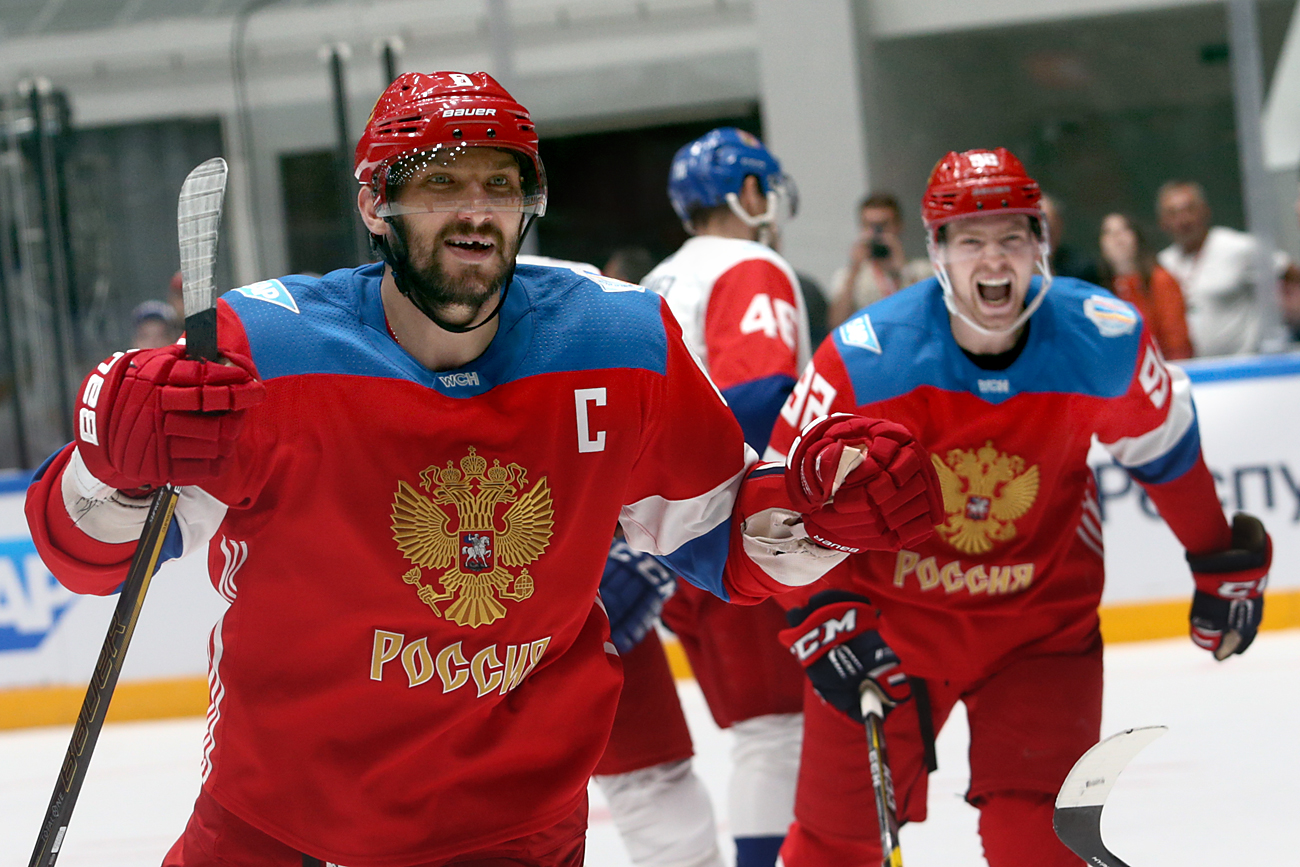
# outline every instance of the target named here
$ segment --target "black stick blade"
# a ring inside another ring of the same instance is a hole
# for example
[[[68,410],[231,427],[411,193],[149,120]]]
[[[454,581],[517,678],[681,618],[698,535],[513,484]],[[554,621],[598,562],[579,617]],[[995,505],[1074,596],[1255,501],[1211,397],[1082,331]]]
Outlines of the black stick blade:
[[[1163,726],[1151,726],[1126,730],[1106,738],[1087,751],[1072,768],[1063,784],[1056,800],[1053,822],[1054,829],[1061,842],[1086,862],[1097,867],[1129,867],[1126,863],[1110,852],[1102,840],[1100,824],[1105,802],[1119,775],[1138,752],[1168,729]]]

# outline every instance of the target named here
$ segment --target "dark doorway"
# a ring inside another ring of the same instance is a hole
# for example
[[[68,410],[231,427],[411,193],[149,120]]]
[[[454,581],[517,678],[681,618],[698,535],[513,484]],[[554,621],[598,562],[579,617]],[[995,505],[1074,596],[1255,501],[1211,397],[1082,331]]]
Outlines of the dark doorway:
[[[757,105],[749,114],[683,123],[550,138],[543,133],[540,152],[548,175],[550,194],[547,215],[536,223],[539,251],[544,255],[603,265],[612,251],[620,247],[639,246],[648,250],[656,263],[677,249],[687,237],[666,195],[668,172],[674,153],[684,144],[719,126],[735,126],[761,136]]]

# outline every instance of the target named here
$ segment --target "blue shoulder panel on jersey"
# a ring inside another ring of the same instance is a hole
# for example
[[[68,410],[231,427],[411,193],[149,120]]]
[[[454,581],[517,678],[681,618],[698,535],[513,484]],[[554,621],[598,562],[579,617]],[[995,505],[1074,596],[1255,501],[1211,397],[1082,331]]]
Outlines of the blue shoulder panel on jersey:
[[[674,551],[656,559],[697,587],[708,591],[725,601],[731,601],[723,585],[722,573],[729,547],[731,522],[730,518],[707,533],[684,544]]]
[[[788,398],[795,384],[795,380],[787,375],[777,374],[768,377],[737,384],[722,391],[723,397],[740,424],[746,442],[760,454],[765,450],[780,409]]]
[[[257,370],[263,379],[306,374],[331,374],[407,379],[453,397],[474,397],[503,382],[547,372],[626,367],[650,369],[662,373],[666,368],[667,342],[659,307],[661,300],[626,284],[580,274],[564,267],[519,265],[500,316],[501,324],[486,352],[471,363],[454,370],[430,372],[390,338],[380,294],[383,265],[372,265],[332,272],[320,278],[290,276],[235,289],[223,295],[239,317],[247,332]]]
[[[637,286],[561,267],[538,265],[518,265],[515,279],[529,295],[536,321],[533,343],[518,373],[520,377],[555,372],[617,368],[643,369],[662,374],[667,370],[667,338],[661,310],[663,299]]]
[[[1072,278],[1055,278],[1042,306],[1030,318],[1028,340],[1019,358],[1005,371],[984,371],[971,362],[954,340],[939,281],[932,277],[869,305],[830,335],[846,367],[854,390],[854,403],[863,405],[891,399],[925,386],[948,391],[972,393],[995,405],[1021,393],[1069,393],[1115,398],[1128,390],[1136,365],[1142,323],[1135,310],[1100,287]],[[1041,282],[1035,276],[1030,294],[1037,292]]]

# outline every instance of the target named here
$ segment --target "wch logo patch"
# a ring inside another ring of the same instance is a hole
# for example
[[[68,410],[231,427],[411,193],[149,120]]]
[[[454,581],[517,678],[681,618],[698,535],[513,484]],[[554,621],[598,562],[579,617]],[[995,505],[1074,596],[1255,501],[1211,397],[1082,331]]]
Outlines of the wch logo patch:
[[[0,652],[12,650],[32,650],[40,646],[75,598],[74,594],[59,584],[40,559],[31,540],[26,538],[0,540]]]

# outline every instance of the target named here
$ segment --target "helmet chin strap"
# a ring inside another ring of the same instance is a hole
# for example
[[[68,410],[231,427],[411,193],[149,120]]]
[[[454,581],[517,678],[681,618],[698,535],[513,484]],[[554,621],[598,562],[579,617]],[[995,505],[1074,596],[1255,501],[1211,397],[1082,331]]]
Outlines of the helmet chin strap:
[[[774,244],[780,204],[779,195],[775,190],[769,190],[766,195],[766,202],[767,206],[765,212],[756,216],[751,214],[742,206],[736,193],[726,193],[724,199],[732,212],[743,222],[748,226],[758,230],[758,242],[770,247]]]
[[[448,332],[460,334],[471,332],[486,325],[499,315],[504,304],[516,267],[516,260],[512,257],[509,268],[500,288],[497,302],[490,314],[477,324],[466,326],[445,321],[421,295],[413,290],[408,280],[409,268],[409,254],[407,245],[401,229],[394,217],[384,217],[385,221],[392,231],[378,238],[378,247],[384,261],[390,269],[397,289],[424,315],[440,328]],[[538,215],[533,214],[528,216],[521,229],[517,244],[518,248]]]
[[[1040,291],[1011,324],[1001,328],[992,328],[978,324],[961,309],[955,295],[947,269],[933,240],[927,238],[927,245],[937,278],[942,288],[945,305],[949,312],[975,331],[988,336],[1003,336],[1013,333],[1021,328],[1041,305],[1052,283],[1053,278],[1050,267],[1050,247],[1045,240],[1039,242],[1039,257],[1036,265],[1042,276]]]

